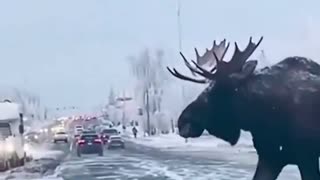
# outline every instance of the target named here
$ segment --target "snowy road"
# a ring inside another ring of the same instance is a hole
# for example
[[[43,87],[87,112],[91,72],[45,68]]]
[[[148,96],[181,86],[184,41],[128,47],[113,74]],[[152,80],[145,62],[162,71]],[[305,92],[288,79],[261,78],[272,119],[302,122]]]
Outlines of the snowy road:
[[[254,170],[254,166],[246,165],[235,162],[201,158],[197,156],[187,155],[182,152],[165,152],[145,147],[128,142],[126,150],[106,150],[104,157],[99,157],[95,155],[90,155],[79,158],[74,155],[76,154],[72,152],[56,171],[57,175],[66,180],[95,180],[99,179],[110,180],[164,180],[207,180],[211,179],[224,180],[238,179],[236,180],[251,179]],[[298,179],[295,174],[286,173],[279,179]]]

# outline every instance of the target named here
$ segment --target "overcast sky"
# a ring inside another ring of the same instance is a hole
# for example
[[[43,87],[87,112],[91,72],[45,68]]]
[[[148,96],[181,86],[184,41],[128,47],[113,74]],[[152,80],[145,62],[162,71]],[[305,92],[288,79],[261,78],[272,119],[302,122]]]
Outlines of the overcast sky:
[[[106,99],[109,87],[113,86],[119,90],[130,86],[133,82],[127,67],[127,56],[136,54],[145,47],[162,47],[171,55],[171,65],[181,66],[181,61],[178,56],[177,25],[177,4],[175,0],[108,0],[103,1],[91,0],[37,0],[27,0],[16,1],[0,1],[0,53],[1,71],[0,86],[5,87],[14,87],[23,88],[41,95],[42,101],[49,106],[62,106],[67,105],[92,106],[102,102]],[[320,14],[318,10],[320,4],[320,0],[306,1],[296,0],[268,1],[244,0],[239,1],[229,0],[220,1],[210,0],[182,0],[181,18],[182,22],[183,51],[189,57],[194,57],[193,47],[198,47],[201,53],[207,47],[211,47],[213,39],[221,39],[225,37],[232,41],[239,41],[243,48],[251,34],[257,40],[261,34],[265,37],[260,49],[264,48],[269,61],[275,62],[286,56],[293,55],[304,55],[315,58],[319,55],[319,22]]]

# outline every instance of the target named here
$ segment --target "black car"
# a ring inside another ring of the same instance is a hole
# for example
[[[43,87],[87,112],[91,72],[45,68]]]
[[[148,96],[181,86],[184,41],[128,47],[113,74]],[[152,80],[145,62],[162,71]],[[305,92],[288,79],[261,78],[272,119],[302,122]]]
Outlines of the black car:
[[[101,132],[101,138],[103,139],[104,143],[108,143],[109,137],[114,135],[118,135],[120,133],[116,130],[118,129],[114,129],[110,128],[111,129],[103,129]]]
[[[79,138],[77,142],[77,156],[80,157],[82,153],[83,154],[98,154],[99,156],[103,156],[103,143],[100,137],[96,134],[92,134],[86,133],[87,134],[82,134]]]

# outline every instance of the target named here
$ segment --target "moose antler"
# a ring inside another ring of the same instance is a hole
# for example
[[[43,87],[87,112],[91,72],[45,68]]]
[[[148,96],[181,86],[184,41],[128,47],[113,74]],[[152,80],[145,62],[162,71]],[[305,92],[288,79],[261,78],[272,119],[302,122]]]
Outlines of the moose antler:
[[[196,58],[197,58],[196,62],[192,60],[193,65],[195,66],[192,66],[181,52],[180,53],[181,56],[185,64],[194,76],[195,75],[197,74],[203,77],[205,77],[205,79],[196,79],[183,75],[180,73],[175,69],[173,69],[173,71],[167,67],[167,68],[172,75],[180,79],[186,80],[198,83],[209,83],[208,79],[213,79],[215,75],[211,73],[216,69],[216,65],[209,71],[200,66],[210,62],[210,65],[215,64],[213,63],[217,64],[218,59],[223,59],[228,48],[229,48],[230,42],[226,47],[226,39],[222,40],[217,46],[215,39],[213,42],[213,46],[210,50],[206,49],[206,51],[201,57],[199,54],[197,49],[195,47]]]
[[[216,40],[213,41],[213,46],[210,50],[206,49],[206,52],[201,56],[200,56],[198,51],[197,48],[193,48],[195,49],[196,57],[197,58],[196,61],[198,65],[203,66],[204,64],[211,63],[208,65],[212,65],[217,62],[213,54],[214,51],[215,53],[219,59],[222,58],[224,50],[227,48],[226,45],[226,39],[225,39],[218,44],[216,44]]]
[[[250,37],[249,42],[246,48],[242,51],[239,48],[237,42],[235,42],[235,50],[233,55],[230,61],[228,62],[223,61],[223,58],[221,58],[217,61],[224,63],[217,63],[217,69],[222,69],[219,71],[224,71],[223,74],[229,74],[231,73],[240,71],[242,67],[248,59],[253,53],[263,40],[263,37],[260,38],[257,44],[252,42],[252,37]],[[218,55],[214,54],[216,53],[214,51],[213,54],[216,58],[219,58]]]
[[[197,49],[195,48],[197,58],[197,62],[193,61],[194,67],[190,64],[181,52],[180,53],[186,65],[191,72],[200,75],[206,79],[195,79],[181,74],[175,69],[171,70],[168,66],[167,68],[170,73],[177,78],[198,83],[207,83],[211,81],[216,79],[217,74],[228,75],[234,72],[240,71],[242,67],[255,50],[259,45],[263,39],[263,37],[261,37],[257,44],[252,42],[252,37],[250,37],[249,43],[243,51],[239,50],[237,43],[235,41],[235,51],[230,61],[228,62],[222,61],[229,47],[230,43],[225,46],[226,43],[224,39],[218,46],[214,41],[212,50],[207,50],[203,56],[199,56]],[[215,61],[216,65],[209,71],[200,66],[200,62],[209,61]],[[211,52],[211,56],[209,60],[207,52]],[[212,71],[217,70],[214,72]]]

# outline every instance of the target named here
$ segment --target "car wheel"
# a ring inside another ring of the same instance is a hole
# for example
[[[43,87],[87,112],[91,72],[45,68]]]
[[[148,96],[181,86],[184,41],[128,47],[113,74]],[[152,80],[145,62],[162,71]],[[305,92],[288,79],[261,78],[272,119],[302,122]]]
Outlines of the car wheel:
[[[81,154],[79,150],[77,150],[77,156],[80,157],[81,157]]]
[[[103,150],[101,150],[98,155],[101,156],[103,156]]]
[[[65,140],[65,143],[68,143],[68,140]]]
[[[20,164],[20,159],[19,159],[17,154],[15,152],[11,157],[9,161],[10,161],[10,167],[14,168],[19,166]]]
[[[57,143],[56,139],[55,141],[54,139],[54,143]]]
[[[124,149],[125,149],[125,145],[122,145],[121,148]]]

